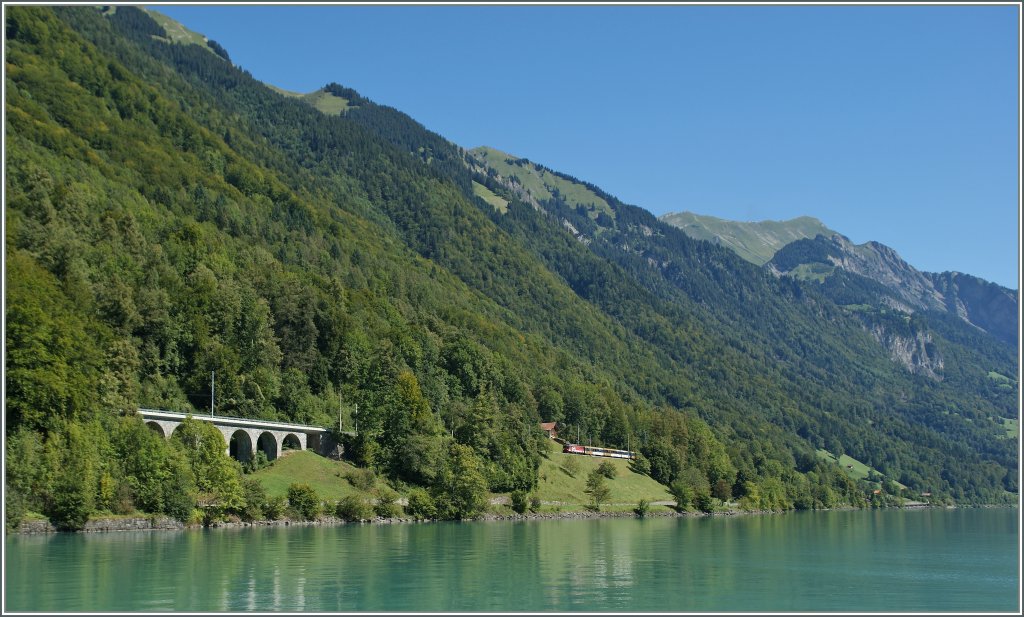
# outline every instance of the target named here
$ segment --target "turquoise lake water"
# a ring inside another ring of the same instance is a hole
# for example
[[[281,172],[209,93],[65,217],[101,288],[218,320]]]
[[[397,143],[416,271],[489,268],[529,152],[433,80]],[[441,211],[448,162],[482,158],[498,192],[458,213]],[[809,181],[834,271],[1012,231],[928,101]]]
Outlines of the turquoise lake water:
[[[5,611],[230,611],[354,612],[359,611],[565,611],[663,612],[740,611],[1015,612],[1019,607],[1019,513],[1014,509],[794,512],[780,515],[695,518],[606,519],[260,528],[9,536],[6,541]]]

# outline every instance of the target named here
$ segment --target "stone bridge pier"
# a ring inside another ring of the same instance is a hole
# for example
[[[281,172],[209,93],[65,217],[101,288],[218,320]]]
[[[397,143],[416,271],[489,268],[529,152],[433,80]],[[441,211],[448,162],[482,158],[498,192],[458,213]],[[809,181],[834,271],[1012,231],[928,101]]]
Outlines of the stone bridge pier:
[[[298,450],[311,449],[324,455],[328,448],[333,446],[327,429],[321,427],[266,421],[265,420],[206,415],[192,415],[193,419],[213,423],[224,438],[225,450],[231,457],[243,462],[250,461],[261,451],[269,461],[278,458],[285,449]],[[150,428],[169,439],[189,414],[159,410],[140,409],[139,413]]]
[[[282,431],[272,431],[257,429],[246,429],[227,426],[217,426],[224,437],[228,454],[241,461],[249,461],[261,450],[269,461],[277,458],[285,448],[299,450],[307,450],[307,433],[293,433]]]

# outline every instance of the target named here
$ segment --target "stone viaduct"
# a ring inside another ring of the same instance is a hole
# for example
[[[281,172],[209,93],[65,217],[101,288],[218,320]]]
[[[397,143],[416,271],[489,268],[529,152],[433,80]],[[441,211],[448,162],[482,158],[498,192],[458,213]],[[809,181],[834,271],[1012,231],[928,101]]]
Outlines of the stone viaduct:
[[[243,462],[251,460],[261,450],[269,461],[279,457],[283,449],[310,450],[323,454],[333,445],[327,428],[262,420],[198,414],[191,414],[194,420],[210,422],[219,429],[224,438],[226,451],[231,457]],[[138,409],[139,413],[149,427],[169,439],[174,431],[189,414],[153,409]]]

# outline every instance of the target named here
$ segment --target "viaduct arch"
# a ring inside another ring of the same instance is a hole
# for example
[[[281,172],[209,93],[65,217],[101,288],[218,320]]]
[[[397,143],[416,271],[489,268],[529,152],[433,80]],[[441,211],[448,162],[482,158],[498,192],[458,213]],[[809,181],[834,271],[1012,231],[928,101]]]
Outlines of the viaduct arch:
[[[330,440],[327,428],[254,419],[207,415],[199,415],[151,409],[138,409],[139,413],[150,428],[168,439],[187,417],[212,423],[220,432],[224,439],[226,453],[237,460],[244,462],[251,460],[259,450],[270,460],[278,458],[285,449],[303,450],[310,449],[322,454],[327,452]]]

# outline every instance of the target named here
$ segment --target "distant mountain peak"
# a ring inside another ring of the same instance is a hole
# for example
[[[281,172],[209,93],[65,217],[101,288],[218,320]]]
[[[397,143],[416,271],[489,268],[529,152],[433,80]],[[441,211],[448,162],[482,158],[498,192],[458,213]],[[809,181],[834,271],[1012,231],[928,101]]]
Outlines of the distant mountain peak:
[[[820,220],[806,215],[783,221],[768,220],[745,222],[732,221],[712,216],[685,211],[662,215],[659,219],[666,223],[678,227],[691,237],[716,243],[731,249],[746,260],[758,265],[763,265],[770,260],[779,249],[796,240],[811,238],[821,235],[830,236],[836,233],[824,225]]]
[[[876,241],[857,244],[844,235],[828,228],[818,218],[803,216],[784,221],[739,222],[685,211],[661,215],[660,220],[679,228],[689,236],[727,247],[748,261],[767,267],[772,273],[823,283],[838,270],[871,281],[870,304],[880,304],[906,314],[922,311],[948,312],[968,323],[995,336],[1012,347],[1017,345],[1016,292],[968,275],[954,273],[932,274],[919,271],[907,262],[891,247]]]

